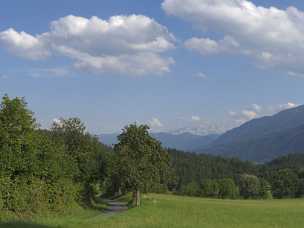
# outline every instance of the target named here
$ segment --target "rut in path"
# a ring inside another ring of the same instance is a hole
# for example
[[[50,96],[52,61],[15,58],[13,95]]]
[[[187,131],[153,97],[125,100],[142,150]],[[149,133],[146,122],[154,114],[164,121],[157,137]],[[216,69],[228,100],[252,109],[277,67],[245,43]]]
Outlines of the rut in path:
[[[121,202],[113,200],[105,200],[103,201],[107,204],[107,208],[105,209],[105,213],[110,215],[114,215],[125,211],[128,210],[128,207],[126,202]]]

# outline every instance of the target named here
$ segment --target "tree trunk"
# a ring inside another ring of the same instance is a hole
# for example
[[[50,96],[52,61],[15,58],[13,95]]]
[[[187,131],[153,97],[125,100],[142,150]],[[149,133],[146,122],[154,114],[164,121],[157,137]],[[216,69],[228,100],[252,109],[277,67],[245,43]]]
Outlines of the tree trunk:
[[[139,190],[137,190],[133,192],[133,205],[136,207],[140,207],[141,201],[141,195]]]

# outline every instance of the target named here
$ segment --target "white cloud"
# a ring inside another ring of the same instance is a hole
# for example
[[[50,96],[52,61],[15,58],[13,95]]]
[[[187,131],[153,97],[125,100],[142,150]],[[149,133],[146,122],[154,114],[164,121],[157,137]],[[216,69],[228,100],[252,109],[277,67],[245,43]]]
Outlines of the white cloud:
[[[167,14],[182,18],[190,22],[204,31],[209,30],[223,36],[223,39],[213,40],[205,37],[201,38],[192,38],[185,42],[187,48],[196,50],[202,54],[216,54],[224,52],[228,53],[233,52],[243,55],[252,57],[257,60],[263,65],[267,66],[283,68],[287,71],[297,71],[304,72],[304,12],[294,7],[289,7],[285,10],[274,7],[270,7],[256,6],[253,2],[246,0],[164,0],[162,6]],[[225,37],[230,37],[230,49],[224,41]]]
[[[191,117],[192,121],[200,121],[202,119],[198,116],[193,116]]]
[[[286,104],[279,105],[278,110],[284,110],[294,108],[298,106],[299,106],[299,105],[292,102],[289,102]]]
[[[204,73],[200,72],[195,75],[196,78],[206,79],[209,77]]]
[[[225,36],[222,40],[217,41],[207,38],[200,38],[194,37],[185,41],[185,47],[192,50],[199,52],[202,55],[208,55],[221,53],[226,52],[233,52],[240,47],[238,43],[233,37],[229,36]]]
[[[207,54],[214,54],[219,52],[220,51],[220,47],[218,43],[218,42],[215,41],[208,38],[197,38],[195,37],[190,39],[185,42],[185,47],[189,49],[195,50],[201,53],[202,55]]]
[[[103,20],[97,17],[86,18],[70,15],[51,22],[50,31],[45,33],[34,36],[23,32],[18,32],[11,28],[0,33],[0,44],[6,47],[14,54],[18,56],[35,60],[50,56],[52,54],[63,56],[74,60],[74,66],[78,69],[87,70],[91,72],[99,73],[110,72],[133,75],[156,74],[161,74],[170,71],[170,65],[174,63],[172,59],[163,55],[167,51],[174,48],[175,39],[165,26],[161,25],[151,18],[142,15],[114,16],[107,20]]]
[[[245,118],[249,120],[252,119],[256,118],[257,117],[257,113],[255,111],[249,110],[244,110],[243,109],[242,114]]]
[[[242,124],[250,120],[264,116],[267,116],[275,114],[281,111],[297,107],[298,105],[293,102],[289,102],[285,104],[274,105],[268,106],[263,106],[256,104],[254,104],[249,107],[238,112],[234,111],[229,111],[228,113],[231,118],[238,124]]]
[[[152,128],[159,128],[163,127],[163,125],[159,119],[154,117],[155,118],[152,118],[149,122],[149,126]]]
[[[44,45],[43,41],[42,41],[40,36],[35,37],[27,33],[23,32],[18,33],[12,28],[11,28],[0,33],[0,45],[6,48],[12,53],[20,57],[26,58],[34,60],[37,60],[48,57],[50,53]]]

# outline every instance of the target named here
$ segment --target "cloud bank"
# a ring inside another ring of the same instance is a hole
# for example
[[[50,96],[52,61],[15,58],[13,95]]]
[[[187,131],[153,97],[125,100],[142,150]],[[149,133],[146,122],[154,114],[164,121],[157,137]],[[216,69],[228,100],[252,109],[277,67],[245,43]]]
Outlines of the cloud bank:
[[[172,15],[188,21],[203,31],[211,31],[223,37],[218,39],[213,39],[209,37],[195,37],[191,38],[184,43],[186,47],[196,51],[203,55],[217,54],[224,53],[229,54],[233,53],[250,57],[258,61],[260,66],[276,67],[283,68],[288,72],[304,72],[304,12],[294,7],[289,7],[285,10],[274,7],[266,7],[258,6],[247,0],[165,0],[162,5],[163,8],[168,15]]]
[[[153,19],[142,15],[114,16],[107,20],[103,20],[97,17],[86,18],[70,15],[51,22],[49,31],[38,35],[32,35],[23,31],[19,32],[12,28],[0,32],[0,45],[16,56],[32,60],[38,60],[48,58],[51,56],[62,56],[72,60],[75,68],[99,74],[106,72],[134,75],[157,74],[161,74],[170,71],[170,67],[174,62],[172,58],[165,56],[165,52],[174,48],[175,39],[165,26],[161,25]]]

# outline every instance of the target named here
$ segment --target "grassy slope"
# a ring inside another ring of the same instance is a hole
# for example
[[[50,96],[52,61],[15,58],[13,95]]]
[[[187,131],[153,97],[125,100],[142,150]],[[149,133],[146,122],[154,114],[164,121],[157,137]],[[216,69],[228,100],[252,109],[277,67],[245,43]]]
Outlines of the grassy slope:
[[[139,209],[133,209],[121,214],[113,216],[108,216],[96,211],[79,211],[68,217],[61,217],[55,218],[53,217],[36,219],[36,223],[46,225],[32,225],[24,223],[22,224],[13,223],[10,225],[4,223],[0,223],[0,227],[33,228],[71,227],[76,228],[141,228],[143,227],[148,228],[152,227],[163,228],[175,227],[180,228],[202,227],[211,228],[247,228],[251,227],[262,228],[268,228],[272,227],[277,228],[296,228],[304,227],[304,218],[303,214],[304,208],[304,200],[284,200],[262,201],[222,200],[181,197],[166,195],[158,195],[150,194],[144,201],[144,205]]]

